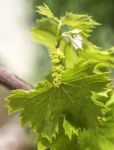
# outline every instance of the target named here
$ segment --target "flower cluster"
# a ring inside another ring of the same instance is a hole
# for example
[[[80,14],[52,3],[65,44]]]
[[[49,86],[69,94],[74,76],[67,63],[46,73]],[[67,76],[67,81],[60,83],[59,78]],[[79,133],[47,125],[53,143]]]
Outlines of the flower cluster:
[[[57,51],[53,51],[51,55],[53,67],[52,65],[52,73],[53,81],[53,85],[58,88],[60,87],[61,83],[62,74],[64,73],[64,67],[65,66],[61,65],[61,63],[64,59],[65,57],[63,52],[58,48],[58,49],[55,50]]]

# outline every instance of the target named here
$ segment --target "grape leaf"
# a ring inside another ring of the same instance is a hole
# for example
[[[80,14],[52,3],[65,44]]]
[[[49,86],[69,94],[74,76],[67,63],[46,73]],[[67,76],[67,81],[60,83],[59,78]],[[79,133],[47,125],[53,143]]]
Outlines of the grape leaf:
[[[109,67],[114,67],[114,48],[112,48],[108,50],[103,51],[102,49],[94,45],[90,42],[86,40],[85,42],[84,51],[80,51],[80,56],[86,59],[86,60],[91,59],[98,61],[103,65],[107,67],[111,66]]]
[[[77,58],[77,54],[76,53],[72,48],[70,44],[67,44],[65,47],[64,52],[65,50],[65,64],[67,68],[73,68],[75,63],[76,63],[78,59]]]
[[[63,17],[61,17],[61,22],[62,20],[63,25],[65,25],[73,29],[80,29],[82,33],[85,37],[87,37],[91,34],[89,33],[93,31],[91,30],[97,26],[97,25],[101,25],[100,24],[95,22],[95,21],[92,20],[92,17],[91,17],[87,15],[82,15],[70,13],[65,13],[67,14]]]
[[[81,133],[83,134],[80,134],[79,139],[79,150],[113,150],[114,148],[113,140],[112,143],[107,137],[106,138],[104,134],[100,134],[97,130],[95,131],[88,130],[90,131],[88,131],[86,130]]]
[[[35,7],[37,8],[36,12],[38,12],[40,14],[49,18],[51,18],[57,21],[58,21],[58,18],[53,15],[55,14],[53,14],[48,6],[48,4],[47,6],[44,2],[44,5]]]
[[[91,60],[98,61],[102,68],[103,66],[106,67],[110,67],[114,68],[114,48],[112,47],[111,49],[103,51],[104,50],[100,50],[102,49],[94,45],[90,42],[87,39],[84,43],[83,49],[81,50],[76,51],[72,48],[70,44],[66,44],[64,47],[65,55],[65,63],[67,67],[68,68],[72,68],[75,64],[78,61],[83,60],[87,61],[85,60]]]
[[[77,149],[78,147],[77,140],[77,136],[75,135],[72,136],[72,140],[69,140],[68,135],[67,137],[64,133],[64,130],[61,128],[58,135],[57,135],[56,139],[54,139],[52,143],[50,143],[45,139],[41,139],[41,141],[38,145],[38,149],[42,150],[45,150],[49,148],[51,150],[58,150],[62,149],[67,150],[71,149],[72,146],[72,150],[79,150]],[[39,145],[40,143],[40,147]],[[42,148],[43,146],[43,149]]]
[[[114,94],[109,90],[108,92],[104,93],[102,93],[100,98],[101,98],[102,102],[104,102],[108,107],[108,111],[105,111],[105,120],[103,120],[104,122],[102,126],[96,127],[96,130],[83,130],[83,132],[80,132],[79,137],[78,135],[79,150],[92,150],[90,149],[97,150],[95,149],[100,150],[113,150],[114,148],[114,118],[113,114],[114,112]]]
[[[35,26],[32,30],[32,37],[38,42],[48,47],[48,48],[52,48],[55,47],[57,35],[56,35],[57,33],[58,23],[51,19],[48,19],[44,18],[42,19],[37,21],[37,23],[36,28]]]
[[[60,88],[55,88],[51,83],[47,82],[40,83],[36,89],[30,91],[16,90],[12,92],[12,95],[7,98],[9,108],[9,112],[12,113],[19,111],[21,112],[21,121],[23,125],[29,122],[30,126],[38,133],[39,140],[41,137],[47,139],[51,143],[59,135],[60,129],[61,124],[63,124],[64,131],[67,136],[71,139],[72,135],[73,134],[77,135],[77,128],[84,129],[82,128],[89,129],[95,129],[99,124],[98,117],[102,117],[102,109],[107,107],[101,102],[97,103],[95,97],[92,97],[92,92],[96,93],[104,91],[106,87],[110,80],[109,79],[106,72],[101,74],[97,74],[94,70],[97,63],[95,62],[78,62],[74,68],[65,71],[62,78],[62,83]],[[66,128],[65,122],[67,122],[67,126]],[[64,116],[66,120],[64,123]],[[68,127],[70,133],[68,133]],[[62,122],[60,121],[62,117]],[[70,129],[71,127],[72,125],[72,129]],[[72,139],[71,142],[72,144]]]

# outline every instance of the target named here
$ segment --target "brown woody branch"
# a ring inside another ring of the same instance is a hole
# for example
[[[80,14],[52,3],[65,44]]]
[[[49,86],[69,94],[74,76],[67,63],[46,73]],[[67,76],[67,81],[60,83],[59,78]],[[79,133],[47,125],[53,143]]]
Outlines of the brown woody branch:
[[[2,85],[10,90],[19,89],[29,90],[33,89],[33,86],[20,78],[14,74],[5,69],[1,67],[0,68],[0,85]]]

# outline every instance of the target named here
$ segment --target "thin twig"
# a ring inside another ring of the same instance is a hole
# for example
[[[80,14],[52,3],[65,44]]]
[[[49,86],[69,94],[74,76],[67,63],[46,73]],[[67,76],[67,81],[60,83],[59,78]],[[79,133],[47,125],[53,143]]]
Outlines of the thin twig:
[[[8,89],[10,90],[19,89],[29,90],[33,89],[33,86],[25,81],[21,79],[21,78],[5,69],[1,67],[0,68],[0,85],[2,85]]]

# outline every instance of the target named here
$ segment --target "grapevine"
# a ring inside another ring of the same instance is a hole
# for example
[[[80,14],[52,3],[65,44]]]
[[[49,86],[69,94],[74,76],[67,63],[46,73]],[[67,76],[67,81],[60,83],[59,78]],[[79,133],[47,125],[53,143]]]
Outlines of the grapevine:
[[[6,98],[9,112],[10,113],[20,112],[21,121],[22,125],[28,124],[31,128],[36,134],[36,139],[35,141],[38,146],[38,150],[114,150],[114,144],[114,97],[113,88],[111,85],[112,80],[110,76],[111,71],[108,69],[114,67],[114,48],[105,51],[101,51],[101,49],[93,44],[88,39],[93,29],[100,24],[95,22],[90,16],[86,15],[82,15],[70,13],[67,12],[65,15],[59,18],[55,17],[48,6],[45,4],[42,6],[37,6],[37,12],[43,17],[36,22],[36,26],[32,30],[32,35],[36,42],[44,45],[48,48],[52,64],[52,68],[49,74],[51,80],[44,80],[43,82],[39,82],[37,87],[32,90],[27,91],[18,89],[19,90],[14,90],[10,96]]]

